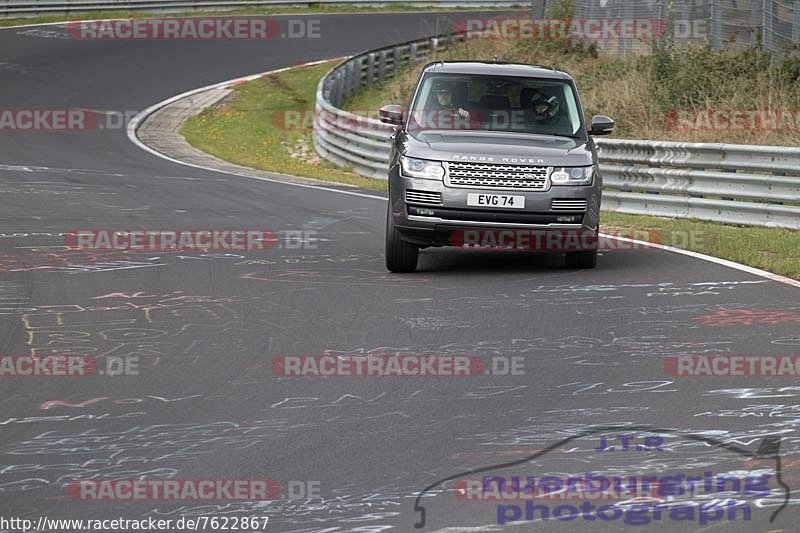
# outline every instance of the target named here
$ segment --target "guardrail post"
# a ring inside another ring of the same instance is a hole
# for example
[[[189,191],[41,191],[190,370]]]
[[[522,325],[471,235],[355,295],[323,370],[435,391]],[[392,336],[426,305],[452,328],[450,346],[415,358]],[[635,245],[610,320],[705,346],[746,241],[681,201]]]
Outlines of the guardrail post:
[[[361,56],[354,59],[353,77],[352,79],[353,83],[352,90],[354,92],[358,92],[363,84],[361,79],[364,62]]]
[[[345,71],[345,75],[343,91],[343,99],[349,97],[352,92],[352,89],[354,85],[353,80],[354,74],[353,76],[354,66],[351,61],[346,64]]]
[[[336,105],[341,105],[346,95],[348,81],[347,76],[347,69],[341,69],[338,74],[337,92],[338,104]]]
[[[344,65],[341,72],[340,95],[340,103],[346,99],[349,94],[350,82],[350,73],[351,67],[349,63]]]
[[[327,99],[328,102],[332,101],[332,95],[331,91],[333,82],[333,78],[329,77],[322,79],[322,94],[323,98]]]
[[[331,76],[331,80],[329,96],[329,100],[333,105],[338,106],[341,104],[341,80],[342,78],[340,69],[338,70]]]
[[[394,75],[399,71],[402,60],[402,53],[400,47],[395,47],[393,50],[393,66],[392,71]]]
[[[413,61],[417,59],[418,44],[416,43],[411,43],[409,47],[409,60],[413,62]]]
[[[367,87],[371,87],[373,85],[375,69],[375,53],[369,53],[367,57],[366,84]]]
[[[378,80],[382,81],[386,78],[386,73],[387,51],[385,50],[380,50],[378,58]]]
[[[429,49],[431,56],[431,60],[435,59],[436,54],[438,50],[437,51],[438,45],[438,39],[436,38],[431,38],[429,42]]]

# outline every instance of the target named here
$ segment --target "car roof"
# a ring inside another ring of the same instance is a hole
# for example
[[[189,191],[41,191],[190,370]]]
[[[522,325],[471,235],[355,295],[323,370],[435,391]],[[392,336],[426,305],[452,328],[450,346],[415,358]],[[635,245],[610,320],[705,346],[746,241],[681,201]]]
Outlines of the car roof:
[[[440,61],[427,64],[424,68],[424,73],[461,74],[471,74],[517,76],[526,77],[570,80],[574,79],[568,73],[551,68],[520,63],[509,63],[486,61]]]

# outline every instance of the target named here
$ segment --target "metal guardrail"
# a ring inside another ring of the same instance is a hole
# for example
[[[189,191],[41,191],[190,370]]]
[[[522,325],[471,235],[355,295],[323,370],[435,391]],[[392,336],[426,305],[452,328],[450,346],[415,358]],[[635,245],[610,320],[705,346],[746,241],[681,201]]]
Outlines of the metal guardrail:
[[[446,50],[452,43],[454,38],[450,36],[440,36],[373,50],[351,58],[334,68],[318,84],[316,96],[314,132],[314,145],[320,155],[342,167],[349,168],[358,173],[373,178],[386,179],[389,160],[389,138],[392,132],[392,128],[376,119],[348,112],[338,108],[346,98],[363,88],[367,88],[394,76],[403,66]]]
[[[48,0],[0,0],[0,18],[27,17],[67,13],[76,13],[96,11],[182,11],[210,9],[230,9],[254,7],[310,6],[312,4],[330,4],[376,6],[404,5],[446,7],[470,6],[475,7],[485,6],[498,7],[519,5],[518,2],[499,0],[324,0],[198,0]]]
[[[597,141],[604,183],[603,208],[619,212],[685,218],[695,218],[719,222],[800,229],[800,149],[785,147],[646,141],[606,139]]]
[[[603,209],[626,213],[700,219],[721,222],[800,229],[800,149],[785,147],[665,142],[641,140],[598,139],[597,143],[604,182]],[[340,166],[373,178],[386,179],[389,160],[391,127],[373,118],[357,115],[339,108],[344,99],[362,89],[394,76],[402,66],[426,57],[432,59],[452,43],[452,37],[437,37],[370,51],[353,57],[332,69],[319,83],[316,94],[314,144],[318,154]]]

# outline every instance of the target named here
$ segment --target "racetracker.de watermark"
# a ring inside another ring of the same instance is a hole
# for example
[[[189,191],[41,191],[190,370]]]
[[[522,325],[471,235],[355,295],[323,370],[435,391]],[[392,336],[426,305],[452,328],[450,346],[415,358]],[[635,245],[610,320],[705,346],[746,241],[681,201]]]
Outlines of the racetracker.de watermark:
[[[280,494],[280,487],[277,481],[271,480],[207,480],[143,479],[119,479],[117,480],[80,480],[70,482],[67,486],[67,493],[72,499],[89,500],[201,500],[205,501],[226,500],[245,500],[260,501],[277,499]]]
[[[454,22],[453,33],[468,39],[511,40],[558,40],[567,39],[590,40],[652,40],[665,35],[665,25],[661,19],[651,18],[581,18],[565,19],[551,18],[465,18]]]
[[[124,357],[116,356],[110,356],[104,357],[101,362],[97,357],[81,355],[0,355],[0,378],[29,377],[80,377],[102,375],[112,376],[139,375],[139,358],[135,356]]]
[[[321,38],[321,19],[293,19],[229,17],[198,17],[194,18],[161,18],[123,19],[67,22],[67,32],[73,39],[84,40],[257,40]]]
[[[130,479],[98,480],[94,479],[74,480],[69,482],[66,487],[67,496],[77,500],[151,500],[174,501],[186,500],[193,501],[224,501],[228,500],[261,501],[284,499],[308,499],[321,497],[321,481],[290,480],[283,491],[281,487],[281,482],[271,479]]]
[[[97,110],[87,109],[0,109],[0,131],[37,132],[61,132],[107,130],[124,130],[135,116],[140,113],[136,111]]]
[[[215,229],[193,230],[154,230],[88,229],[86,230],[72,230],[64,236],[64,245],[73,250],[110,251],[158,251],[162,252],[181,251],[265,251],[273,249],[316,249],[318,239],[316,230],[287,230],[281,231],[237,229],[233,230]]]
[[[346,114],[321,110],[301,109],[285,109],[272,113],[270,120],[275,129],[289,131],[309,131],[313,130],[367,132],[384,132],[392,127],[380,121],[379,110],[356,110]],[[514,110],[510,111],[498,110],[488,113],[480,109],[468,108],[462,116],[457,109],[416,109],[407,116],[410,120],[410,127],[415,128],[446,130],[466,130],[475,129],[487,123],[497,128],[518,129],[523,132],[530,124],[529,114],[522,110]]]
[[[729,355],[686,355],[670,356],[664,360],[664,368],[670,375],[678,377],[726,377],[731,378],[754,377],[786,377],[797,378],[800,374],[800,357],[796,356],[770,355]]]
[[[505,17],[501,18],[466,18],[455,21],[452,33],[466,39],[511,40],[571,40],[594,41],[648,41],[664,37],[668,34],[677,39],[706,39],[709,35],[709,21],[705,19],[676,19],[670,23],[658,18],[522,18]]]
[[[800,109],[684,109],[682,110],[670,110],[665,116],[665,125],[668,129],[676,131],[800,131]]]
[[[416,108],[412,111],[403,110],[402,121],[408,121],[409,130],[450,130],[457,131],[483,129],[492,129],[525,132],[530,132],[532,128],[543,126],[535,115],[531,106],[514,109],[482,109],[474,107],[445,107],[438,108]],[[385,132],[394,127],[380,121],[380,112],[376,110],[357,110],[346,113],[334,113],[325,110],[295,109],[284,109],[271,114],[270,121],[277,130],[294,131],[303,131],[320,130],[324,131]]]
[[[675,246],[693,248],[702,248],[704,241],[702,233],[694,231],[672,231],[665,234],[660,230],[623,229],[605,228],[602,233],[584,228],[578,229],[547,230],[515,229],[476,229],[455,230],[450,235],[449,241],[452,245],[464,250],[535,251],[565,252],[586,251],[612,252],[617,251],[640,251],[657,249],[665,240]]]
[[[273,374],[282,377],[408,377],[412,378],[471,377],[488,375],[497,376],[514,376],[525,375],[524,358],[496,356],[488,357],[460,355],[439,355],[421,354],[419,355],[304,355],[282,356],[273,358],[271,364]]]

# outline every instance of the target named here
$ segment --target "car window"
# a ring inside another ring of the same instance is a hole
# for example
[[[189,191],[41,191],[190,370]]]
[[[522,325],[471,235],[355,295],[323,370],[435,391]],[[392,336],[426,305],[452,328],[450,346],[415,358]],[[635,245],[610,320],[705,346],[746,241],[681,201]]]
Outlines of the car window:
[[[489,75],[470,75],[434,74],[425,76],[420,86],[410,114],[408,127],[410,131],[439,130],[480,130],[573,136],[580,130],[580,114],[573,87],[563,80]]]

